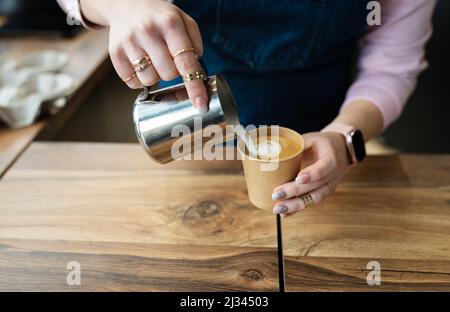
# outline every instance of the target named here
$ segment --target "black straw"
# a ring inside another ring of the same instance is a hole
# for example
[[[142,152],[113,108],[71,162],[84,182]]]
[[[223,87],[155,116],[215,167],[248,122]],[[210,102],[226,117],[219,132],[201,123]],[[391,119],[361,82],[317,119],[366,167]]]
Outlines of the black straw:
[[[280,214],[276,215],[277,230],[277,234],[278,256],[278,264],[279,286],[279,291],[281,292],[285,292],[285,272],[284,265],[283,246],[282,235],[281,218]]]

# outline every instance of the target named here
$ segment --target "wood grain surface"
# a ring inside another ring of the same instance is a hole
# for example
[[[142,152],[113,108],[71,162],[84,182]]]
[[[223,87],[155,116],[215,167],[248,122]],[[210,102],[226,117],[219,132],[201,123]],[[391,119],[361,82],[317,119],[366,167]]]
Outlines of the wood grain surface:
[[[45,124],[43,121],[39,121],[32,125],[31,126],[13,130],[9,128],[4,124],[0,120],[0,180],[2,176],[20,155],[21,153],[31,142],[40,132],[43,128]]]
[[[434,260],[381,259],[347,257],[343,258],[329,257],[295,257],[289,256],[285,258],[286,274],[286,281],[287,291],[381,291],[450,291],[450,261]],[[380,285],[369,286],[367,282],[367,276],[374,268],[367,269],[367,264],[372,261],[379,262],[381,276]]]
[[[238,162],[178,162],[162,166],[151,161],[141,147],[135,144],[53,144],[33,143],[0,182],[0,239],[15,240],[27,245],[11,247],[11,242],[5,243],[0,253],[4,263],[8,261],[9,265],[0,281],[0,289],[7,290],[11,288],[27,290],[45,289],[66,290],[64,265],[70,259],[79,261],[88,271],[87,281],[78,290],[267,290],[278,291],[278,283],[275,217],[271,214],[253,207],[248,201],[241,167]],[[92,248],[89,254],[79,248]],[[51,245],[55,240],[60,241],[59,246]],[[103,244],[115,251],[105,251]],[[45,275],[47,271],[58,272],[53,275]],[[24,247],[23,253],[16,250]],[[120,256],[112,255],[119,252]]]
[[[36,290],[43,287],[54,290],[66,290],[64,265],[67,261],[81,259],[87,269],[86,290],[190,290],[278,290],[275,219],[271,213],[255,208],[249,203],[241,164],[237,161],[181,161],[162,166],[153,162],[137,144],[39,143],[33,143],[0,181],[0,266],[0,289]],[[450,156],[403,155],[371,157],[350,173],[334,195],[323,205],[283,220],[287,291],[306,290],[449,290],[450,232],[450,172]],[[377,260],[381,265],[383,281],[382,286],[369,287],[365,281],[367,261]]]
[[[298,256],[314,256],[380,258],[450,260],[450,156],[390,156],[369,158],[361,167],[354,170],[338,188],[335,194],[322,205],[300,213],[284,220],[285,251],[287,255]]]
[[[278,291],[278,270],[276,250],[272,248],[227,247],[192,245],[163,245],[155,244],[79,242],[73,241],[0,240],[0,290],[17,291],[175,291]],[[69,270],[66,265],[74,260],[80,264],[81,278],[81,286],[69,286],[66,281]]]
[[[0,42],[0,58],[19,58],[30,52],[52,49],[63,51],[68,53],[70,61],[63,71],[73,76],[78,81],[78,89],[68,97],[66,106],[53,116],[46,116],[31,126],[18,129],[10,129],[0,120],[0,178],[28,145],[38,136],[47,139],[52,137],[78,108],[97,84],[100,79],[107,73],[110,66],[108,61],[108,30],[86,31],[81,33],[74,38],[23,37],[2,38]]]
[[[186,244],[264,247],[276,247],[275,216],[251,205],[248,200],[240,162],[226,161],[205,162],[201,161],[184,161],[161,165],[151,161],[141,147],[135,144],[34,143],[3,178],[0,188],[2,218],[0,218],[0,237],[52,239],[99,241],[155,243],[162,244]]]
[[[441,155],[401,155],[403,156],[370,157],[361,166],[354,169],[337,189],[335,194],[320,206],[299,213],[283,220],[284,251],[287,259],[286,265],[287,291],[297,291],[310,289],[361,290],[367,289],[365,265],[374,259],[380,263],[384,282],[381,287],[372,287],[367,290],[443,290],[450,291],[449,277],[450,251],[450,157]],[[317,273],[317,280],[320,275],[332,276],[333,281],[319,285],[311,280]],[[308,278],[308,260],[319,256],[318,264]],[[331,272],[327,272],[327,266],[331,266]],[[359,271],[359,275],[352,274]],[[410,279],[404,280],[407,275]]]

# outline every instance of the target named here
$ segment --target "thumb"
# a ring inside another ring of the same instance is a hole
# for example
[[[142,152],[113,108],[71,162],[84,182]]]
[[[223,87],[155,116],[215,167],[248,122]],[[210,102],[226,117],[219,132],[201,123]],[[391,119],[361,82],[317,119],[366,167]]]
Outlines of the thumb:
[[[318,137],[313,133],[308,133],[303,135],[302,135],[305,141],[305,150],[310,149],[314,144],[317,141]]]

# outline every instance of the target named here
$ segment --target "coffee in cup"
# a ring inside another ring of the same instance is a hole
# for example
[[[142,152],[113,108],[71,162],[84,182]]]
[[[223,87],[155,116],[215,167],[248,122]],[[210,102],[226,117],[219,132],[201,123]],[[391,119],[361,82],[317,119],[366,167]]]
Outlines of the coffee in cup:
[[[250,202],[257,207],[262,209],[271,210],[275,204],[272,199],[272,193],[274,188],[280,185],[294,180],[301,168],[301,159],[305,146],[305,142],[302,136],[296,132],[288,128],[271,126],[273,127],[260,127],[248,132],[256,147],[257,153],[250,153],[243,140],[239,140],[238,145],[238,150],[242,159]]]

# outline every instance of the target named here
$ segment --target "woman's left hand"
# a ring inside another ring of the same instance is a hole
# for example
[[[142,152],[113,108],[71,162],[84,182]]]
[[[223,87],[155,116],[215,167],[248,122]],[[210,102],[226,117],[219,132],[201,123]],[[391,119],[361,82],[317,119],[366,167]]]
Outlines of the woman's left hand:
[[[315,205],[319,204],[332,193],[347,171],[349,166],[349,162],[345,140],[342,134],[335,132],[314,132],[303,135],[306,142],[306,146],[302,160],[302,165],[307,165],[299,173],[294,181],[276,187],[273,192],[272,197],[276,203],[273,209],[273,213],[280,214],[284,217],[291,215],[305,208],[305,204],[301,197],[310,194]]]

